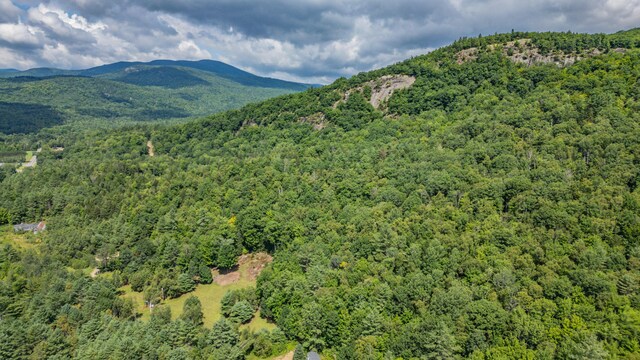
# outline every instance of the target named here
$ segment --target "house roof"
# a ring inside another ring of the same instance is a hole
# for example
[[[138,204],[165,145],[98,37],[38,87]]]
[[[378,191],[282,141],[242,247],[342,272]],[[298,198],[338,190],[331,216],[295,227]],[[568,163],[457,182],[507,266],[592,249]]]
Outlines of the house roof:
[[[321,359],[318,353],[312,351],[307,354],[307,360],[321,360]]]
[[[36,232],[39,231],[43,231],[46,227],[46,223],[44,222],[40,222],[38,223],[23,223],[15,225],[13,227],[15,232],[25,232],[32,231]]]
[[[17,231],[32,231],[37,228],[37,224],[32,224],[23,223],[15,225],[14,226],[14,230]]]

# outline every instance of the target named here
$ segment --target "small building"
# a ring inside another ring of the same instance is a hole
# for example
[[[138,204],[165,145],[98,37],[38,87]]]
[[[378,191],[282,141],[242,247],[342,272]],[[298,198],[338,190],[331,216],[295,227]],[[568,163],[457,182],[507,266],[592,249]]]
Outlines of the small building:
[[[321,360],[321,359],[318,353],[313,351],[309,352],[308,352],[307,356],[307,360]]]
[[[34,233],[37,233],[45,230],[46,228],[46,223],[41,221],[41,222],[38,223],[35,230],[34,229]]]
[[[27,223],[23,223],[15,225],[14,226],[14,231],[17,232],[33,232],[35,235],[39,232],[44,231],[46,228],[46,223],[44,222],[41,222],[37,223],[33,223],[31,224]]]

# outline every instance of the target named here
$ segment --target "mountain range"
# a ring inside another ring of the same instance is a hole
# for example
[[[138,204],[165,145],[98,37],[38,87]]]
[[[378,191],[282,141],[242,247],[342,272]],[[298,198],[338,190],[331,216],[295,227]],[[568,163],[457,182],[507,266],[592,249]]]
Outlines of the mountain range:
[[[54,125],[71,124],[78,126],[102,126],[143,121],[176,120],[205,115],[238,107],[245,104],[288,93],[302,91],[315,85],[298,83],[258,76],[218,61],[208,60],[188,61],[157,60],[150,62],[120,62],[82,70],[66,70],[51,68],[38,68],[22,71],[8,69],[0,71],[0,132],[9,133],[31,132]]]

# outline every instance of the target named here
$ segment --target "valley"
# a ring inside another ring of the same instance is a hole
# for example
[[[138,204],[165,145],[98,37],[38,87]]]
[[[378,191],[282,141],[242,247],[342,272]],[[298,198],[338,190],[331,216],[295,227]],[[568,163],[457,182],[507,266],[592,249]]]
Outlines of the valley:
[[[5,72],[0,74],[0,133],[29,133],[54,126],[64,126],[73,128],[100,128],[147,123],[175,123],[226,110],[233,109],[248,103],[303,90],[313,86],[268,78],[259,77],[223,63],[212,61],[156,61],[148,63],[117,63],[84,70],[35,69],[19,72]]]

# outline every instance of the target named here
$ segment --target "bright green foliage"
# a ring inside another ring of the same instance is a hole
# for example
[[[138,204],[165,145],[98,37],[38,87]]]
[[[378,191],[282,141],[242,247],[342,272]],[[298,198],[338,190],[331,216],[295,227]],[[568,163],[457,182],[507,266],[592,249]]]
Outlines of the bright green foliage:
[[[156,306],[151,314],[151,321],[156,324],[161,325],[170,323],[171,319],[171,308],[168,306]]]
[[[259,357],[268,357],[282,353],[286,349],[286,345],[287,341],[284,335],[285,334],[277,328],[270,332],[263,330],[259,331],[256,335],[253,345],[252,353]]]

